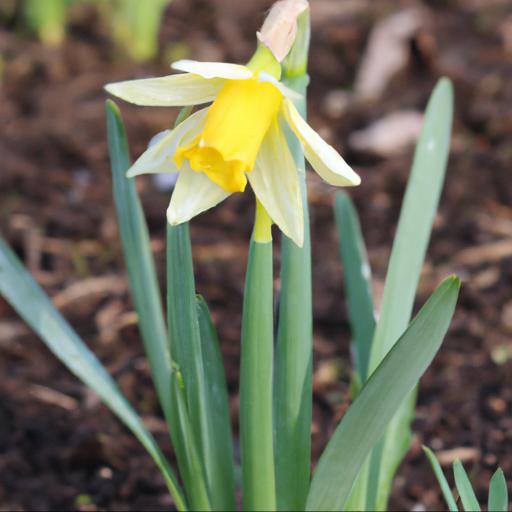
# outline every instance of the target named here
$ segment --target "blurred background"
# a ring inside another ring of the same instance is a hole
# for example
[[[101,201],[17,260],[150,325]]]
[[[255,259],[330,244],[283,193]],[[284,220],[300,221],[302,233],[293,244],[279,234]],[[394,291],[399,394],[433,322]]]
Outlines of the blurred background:
[[[439,355],[421,382],[413,445],[396,478],[390,509],[435,510],[444,506],[420,444],[433,448],[445,466],[458,457],[475,477],[481,500],[490,476],[498,462],[512,481],[512,123],[512,3],[508,0],[311,0],[312,26],[309,107],[310,122],[362,174],[362,186],[350,191],[359,211],[373,271],[375,295],[378,302],[423,109],[437,78],[447,74],[455,84],[456,108],[453,140],[446,182],[420,287],[419,305],[448,273],[458,273],[465,282],[453,324]],[[170,450],[165,424],[158,409],[129,296],[112,200],[104,118],[105,82],[168,74],[170,61],[182,58],[246,62],[254,50],[255,35],[271,2],[267,0],[62,0],[0,1],[0,230],[68,319],[106,365],[166,451]],[[158,471],[139,444],[82,384],[73,379],[0,298],[0,509],[168,510],[171,502]],[[349,403],[349,335],[332,207],[334,190],[311,173],[308,178],[312,215],[315,341],[313,450],[315,459]],[[219,330],[230,390],[233,421],[236,427],[241,299],[253,208],[251,194],[235,194],[227,202],[194,220],[191,225],[198,290],[208,300]],[[172,125],[178,110],[142,108],[121,104],[133,157],[140,155],[152,135]],[[144,177],[138,180],[162,283],[164,266],[165,211],[170,193],[165,184]]]

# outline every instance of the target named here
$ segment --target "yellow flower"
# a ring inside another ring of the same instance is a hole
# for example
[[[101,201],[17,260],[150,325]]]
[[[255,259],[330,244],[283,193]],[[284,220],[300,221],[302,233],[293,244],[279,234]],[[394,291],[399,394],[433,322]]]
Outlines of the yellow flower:
[[[352,186],[360,184],[360,178],[345,162],[332,146],[328,145],[303,119],[292,102],[295,94],[278,81],[279,67],[266,66],[269,73],[246,66],[224,63],[207,63],[185,60],[174,63],[171,67],[184,73],[161,77],[113,83],[106,86],[108,92],[131,103],[149,106],[189,106],[213,102],[210,106],[196,112],[172,130],[165,133],[141,155],[128,172],[129,178],[143,173],[180,172],[167,213],[170,224],[179,224],[216,205],[232,193],[244,191],[248,179],[255,194],[272,219],[286,235],[301,247],[304,238],[303,212],[298,173],[283,131],[285,125],[289,125],[303,145],[305,155],[316,172],[328,183],[339,186]]]

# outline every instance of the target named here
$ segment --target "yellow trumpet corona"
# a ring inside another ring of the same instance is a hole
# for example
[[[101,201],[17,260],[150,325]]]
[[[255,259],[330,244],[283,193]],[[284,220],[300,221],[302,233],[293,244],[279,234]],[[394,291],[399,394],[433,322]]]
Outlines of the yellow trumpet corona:
[[[173,158],[180,169],[184,158],[188,160],[193,171],[205,173],[211,180],[227,192],[243,192],[246,186],[247,179],[245,174],[253,170],[260,147],[272,123],[277,117],[282,101],[282,94],[273,84],[253,78],[248,80],[227,81],[206,114],[204,127],[200,135],[184,146],[179,146]]]

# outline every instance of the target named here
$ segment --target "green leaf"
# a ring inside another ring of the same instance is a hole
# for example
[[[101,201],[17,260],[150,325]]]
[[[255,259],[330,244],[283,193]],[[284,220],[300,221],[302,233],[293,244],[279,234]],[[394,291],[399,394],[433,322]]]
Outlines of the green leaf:
[[[348,498],[344,506],[343,510],[348,512],[357,511],[367,511],[367,492],[369,475],[370,465],[370,457],[367,457],[360,470],[355,481]]]
[[[142,208],[136,189],[135,180],[126,178],[126,172],[130,166],[129,150],[125,130],[119,110],[115,103],[108,99],[106,106],[108,141],[112,170],[114,197],[122,244],[134,303],[139,319],[139,327],[155,384],[160,404],[163,410],[169,428],[173,446],[187,492],[195,485],[195,479],[191,483],[185,476],[191,474],[189,466],[190,462],[186,455],[183,434],[180,430],[179,418],[173,407],[172,367],[169,338],[166,327],[154,263],[150,248],[150,240]]]
[[[197,445],[194,435],[186,400],[185,385],[179,368],[176,364],[173,371],[173,378],[172,382],[173,390],[173,396],[178,422],[177,427],[182,435],[182,443],[184,454],[188,463],[182,471],[183,480],[189,484],[188,491],[191,510],[206,511],[212,510],[210,504],[207,489],[203,477],[203,470]]]
[[[75,375],[98,394],[103,401],[136,436],[157,464],[161,471],[178,510],[185,510],[186,506],[179,486],[171,468],[151,435],[144,426],[141,420],[122,394],[111,377],[94,355],[55,308],[44,292],[33,279],[4,241],[0,238],[0,293],[43,341],[48,347],[68,368]]]
[[[444,497],[447,504],[449,508],[450,512],[458,512],[457,506],[449,485],[444,474],[440,465],[436,457],[432,451],[427,447],[423,445],[423,449],[429,460],[436,477],[440,486]]]
[[[205,380],[208,384],[204,398],[210,435],[207,439],[208,443],[204,447],[204,458],[213,510],[236,510],[233,449],[231,425],[229,407],[229,401],[222,357],[216,332],[206,303],[202,297],[197,297],[197,310],[199,322]]]
[[[122,243],[135,307],[139,317],[139,325],[161,405],[170,430],[173,446],[191,506],[198,505],[196,499],[206,495],[205,480],[199,477],[191,466],[195,462],[186,454],[190,452],[188,433],[181,430],[182,420],[174,407],[173,384],[170,344],[164,317],[153,259],[150,250],[150,242],[147,228],[139,198],[136,191],[135,180],[126,178],[126,172],[130,165],[128,146],[125,131],[118,108],[112,101],[108,101],[106,106],[109,149],[112,167],[114,195]],[[195,311],[195,301],[193,305]]]
[[[293,134],[288,134],[287,140],[297,165],[301,188],[304,211],[304,243],[302,248],[297,247],[292,240],[283,235],[281,247],[281,290],[279,308],[279,318],[276,351],[276,362],[274,400],[275,445],[276,483],[277,504],[278,510],[303,510],[309,489],[311,458],[312,386],[312,325],[311,258],[309,216],[305,175],[305,164],[301,144]],[[287,86],[298,92],[302,97],[297,106],[304,116],[307,79],[303,76],[286,82]]]
[[[46,1],[36,0],[25,0],[24,5],[24,14],[27,19],[28,24],[37,32],[40,39],[43,43],[51,46],[55,46],[61,44],[65,37],[66,15],[66,0],[58,0]]]
[[[150,240],[143,212],[133,179],[126,178],[126,172],[130,166],[129,152],[125,129],[118,107],[109,99],[106,103],[107,128],[109,151],[112,169],[113,191],[122,244],[133,300],[138,317],[140,330],[161,406],[168,421],[172,419],[173,413],[171,405],[171,357],[167,332],[153,258],[150,247]]]
[[[354,402],[349,408],[328,444],[320,459],[313,476],[306,509],[314,511],[334,511],[342,509],[349,496],[351,489],[360,469],[371,450],[382,435],[387,425],[400,405],[416,384],[432,360],[441,344],[453,314],[460,284],[458,278],[450,277],[439,286],[404,333],[371,376]]]
[[[243,492],[243,510],[276,511],[275,475],[273,441],[272,394],[273,364],[273,297],[272,242],[260,243],[251,239],[245,289],[243,309],[240,381],[240,426]]]
[[[357,214],[352,202],[347,194],[343,192],[337,192],[335,202],[335,214],[340,244],[340,249],[344,272],[344,277],[350,323],[353,339],[353,350],[355,355],[356,369],[362,382],[366,381],[372,341],[375,328],[375,316],[371,285],[371,274],[365,246]]]
[[[162,18],[165,9],[171,0],[145,0],[143,3],[138,0],[120,0],[114,4],[116,10],[110,14],[113,30],[113,34],[118,42],[129,54],[134,59],[140,61],[148,60],[154,58],[158,53],[159,44],[158,37],[161,25]]]
[[[490,483],[488,501],[488,510],[498,512],[508,512],[508,489],[504,474],[501,468],[498,468],[492,477]]]
[[[450,80],[443,78],[436,85],[427,107],[422,132],[416,148],[412,169],[403,203],[386,279],[379,320],[375,332],[370,355],[369,374],[375,369],[407,327],[411,316],[417,287],[429,239],[443,184],[450,143],[453,105],[453,92]],[[372,456],[368,494],[370,500],[368,504],[369,509],[385,510],[394,474],[410,443],[410,422],[414,415],[415,392],[403,404],[390,424],[384,437]]]
[[[183,432],[183,436],[191,436],[195,445],[195,450],[202,462],[202,467],[187,468],[188,478],[184,479],[191,508],[201,510],[211,507],[204,504],[204,497],[208,495],[206,489],[208,489],[205,469],[216,461],[205,461],[209,454],[207,447],[211,444],[208,411],[204,398],[207,394],[208,384],[205,380],[204,360],[197,314],[194,276],[188,223],[175,226],[167,225],[167,305],[168,323],[172,349],[172,356],[182,375],[186,399],[186,408],[192,433]]]
[[[453,469],[456,486],[465,511],[466,512],[480,512],[481,509],[467,474],[463,466],[459,460],[456,460],[453,464]]]

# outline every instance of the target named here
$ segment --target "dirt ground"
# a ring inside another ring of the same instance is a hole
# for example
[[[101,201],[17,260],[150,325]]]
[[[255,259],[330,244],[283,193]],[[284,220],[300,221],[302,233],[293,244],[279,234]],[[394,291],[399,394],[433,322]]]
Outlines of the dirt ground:
[[[311,0],[313,21],[309,115],[311,124],[333,143],[362,176],[362,186],[350,191],[359,211],[373,271],[375,294],[379,298],[412,155],[411,141],[433,85],[444,74],[454,81],[456,100],[455,126],[447,179],[420,287],[419,306],[444,276],[455,272],[465,281],[455,317],[442,349],[421,382],[413,445],[397,476],[390,506],[392,510],[437,510],[445,508],[420,444],[424,443],[438,452],[445,466],[461,457],[473,478],[482,504],[486,501],[487,483],[498,463],[512,482],[512,180],[512,6],[509,0],[442,0],[419,2],[380,0]],[[201,60],[247,61],[254,47],[254,34],[270,1],[175,0],[168,10],[160,36],[163,50],[159,59],[144,65],[128,61],[112,46],[106,29],[88,6],[74,10],[66,44],[56,49],[44,48],[32,38],[16,34],[14,21],[0,28],[1,83],[0,92],[0,233],[11,243],[66,316],[109,369],[167,453],[171,451],[140,343],[126,282],[112,199],[103,110],[105,82],[168,73],[168,61],[187,56]],[[161,476],[138,443],[83,385],[76,381],[0,299],[0,510],[163,510],[172,507]],[[315,356],[313,447],[315,460],[348,403],[350,368],[348,353],[349,335],[332,205],[334,190],[310,175],[313,249]],[[218,326],[231,394],[233,419],[236,425],[241,298],[252,212],[250,194],[238,195],[193,221],[191,225],[198,291],[207,298]],[[415,8],[411,30],[401,36],[404,61],[371,101],[362,93],[361,67],[371,35],[380,22]],[[145,109],[122,104],[133,157],[141,153],[150,137],[171,124],[176,112],[169,109]],[[158,190],[148,178],[138,180],[146,211],[159,272],[163,282],[165,211],[169,194]],[[409,111],[390,133],[399,134],[383,148],[360,132],[388,114]]]

